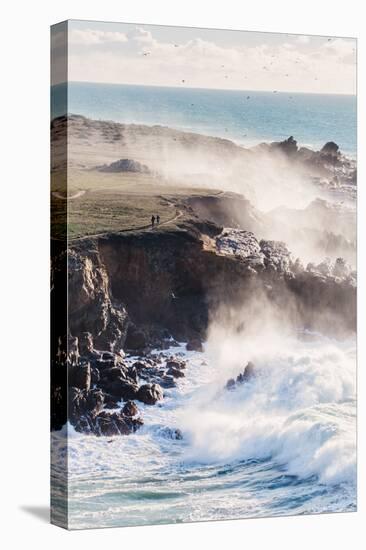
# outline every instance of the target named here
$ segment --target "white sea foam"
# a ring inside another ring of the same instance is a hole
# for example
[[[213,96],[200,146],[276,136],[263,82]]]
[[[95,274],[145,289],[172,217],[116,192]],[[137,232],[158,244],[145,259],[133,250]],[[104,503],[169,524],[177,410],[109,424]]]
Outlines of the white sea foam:
[[[306,341],[291,336],[281,337],[277,334],[268,334],[266,338],[251,338],[250,342],[231,337],[227,341],[221,333],[221,339],[211,341],[207,351],[213,365],[210,385],[196,394],[186,408],[181,411],[181,424],[191,443],[186,452],[186,459],[201,462],[212,462],[269,458],[285,466],[287,472],[305,478],[315,474],[323,483],[355,482],[356,468],[355,377],[354,343],[348,342],[341,344],[319,337]],[[257,375],[253,380],[230,391],[223,389],[227,378],[242,371],[248,359],[255,363]]]
[[[258,348],[258,341],[252,336],[251,343],[242,338],[214,340],[218,333],[212,332],[204,353],[186,352],[184,345],[171,349],[171,353],[184,355],[188,361],[185,378],[178,380],[177,388],[166,390],[163,403],[151,407],[140,404],[145,423],[141,430],[127,437],[97,437],[79,434],[68,426],[69,508],[71,527],[107,526],[230,518],[355,509],[355,347],[352,341],[340,343],[316,336],[306,340],[294,336],[275,333],[268,335],[267,347]],[[247,360],[254,360],[258,374],[256,378],[232,391],[224,390],[226,380],[244,366]],[[299,478],[299,483],[281,488],[283,473]],[[170,439],[168,428],[181,428],[184,440]]]

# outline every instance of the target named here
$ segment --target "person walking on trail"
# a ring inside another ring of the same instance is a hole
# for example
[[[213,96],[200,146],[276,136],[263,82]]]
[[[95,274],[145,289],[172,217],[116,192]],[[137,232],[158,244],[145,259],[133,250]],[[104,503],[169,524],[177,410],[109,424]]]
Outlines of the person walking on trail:
[[[151,225],[153,229],[154,227],[155,221],[155,217],[156,216],[152,215],[151,220]]]
[[[159,225],[160,221],[160,216],[158,215],[157,214],[156,219],[157,225]]]

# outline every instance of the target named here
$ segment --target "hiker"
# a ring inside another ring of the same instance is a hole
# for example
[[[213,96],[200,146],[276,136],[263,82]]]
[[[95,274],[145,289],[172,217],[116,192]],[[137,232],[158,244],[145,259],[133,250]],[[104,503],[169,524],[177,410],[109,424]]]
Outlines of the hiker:
[[[156,216],[152,215],[151,220],[151,225],[153,229],[155,222],[155,217]]]
[[[156,219],[157,225],[159,225],[160,221],[160,216],[158,215],[157,214]]]

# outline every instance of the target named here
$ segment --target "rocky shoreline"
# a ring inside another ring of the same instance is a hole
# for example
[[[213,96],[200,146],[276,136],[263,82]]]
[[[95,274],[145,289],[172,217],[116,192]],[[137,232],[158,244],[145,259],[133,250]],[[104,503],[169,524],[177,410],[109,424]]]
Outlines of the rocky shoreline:
[[[174,387],[178,379],[185,376],[186,361],[169,355],[169,348],[178,340],[187,342],[187,349],[201,351],[211,313],[224,304],[234,307],[240,295],[240,305],[254,292],[265,292],[271,302],[292,312],[296,324],[317,330],[320,318],[323,330],[353,331],[356,323],[356,273],[341,259],[303,266],[299,259],[294,260],[284,242],[257,240],[253,233],[244,230],[216,227],[211,223],[209,235],[193,225],[177,231],[156,233],[148,232],[126,237],[114,236],[76,243],[68,250],[69,272],[69,336],[59,337],[57,357],[53,364],[52,388],[53,402],[59,405],[52,416],[52,429],[61,429],[67,419],[78,432],[100,436],[129,435],[144,425],[139,403],[152,406],[164,400],[164,389]],[[227,382],[231,387],[250,378],[253,368],[248,365],[237,380]],[[129,258],[125,264],[119,258]],[[57,288],[57,275],[53,281]]]
[[[72,195],[69,202],[52,196],[56,225],[52,248],[52,297],[60,314],[60,323],[54,326],[52,373],[52,429],[60,430],[68,420],[77,431],[102,436],[127,435],[139,429],[144,422],[138,404],[153,406],[164,400],[164,390],[173,387],[178,379],[185,376],[185,365],[181,358],[168,355],[173,342],[187,342],[187,350],[202,351],[210,323],[220,309],[245,308],[253,296],[259,296],[294,326],[336,336],[352,334],[356,331],[356,272],[353,267],[356,247],[355,214],[352,202],[356,187],[356,163],[342,154],[335,143],[329,142],[318,152],[299,146],[293,136],[280,143],[262,144],[249,150],[226,140],[165,128],[96,121],[73,115],[52,121],[53,148],[53,176],[66,198],[63,157],[56,154],[68,130],[73,152],[68,165],[75,181],[91,178],[95,186],[94,191],[87,188]],[[242,194],[214,189],[209,192],[199,187],[200,174],[184,172],[196,155],[197,166],[207,166],[207,159],[217,159],[209,180],[214,188],[216,174],[227,174],[230,185],[258,174],[263,184],[274,167],[290,181],[298,175],[306,175],[307,182],[318,190],[335,191],[337,200],[313,199],[302,209],[281,205],[268,211],[261,210]],[[157,195],[166,221],[154,229],[149,225],[152,201]],[[81,214],[93,228],[102,211],[108,231],[82,234]],[[304,243],[322,260],[303,264],[299,250]],[[77,238],[68,240],[67,209],[74,209]],[[175,153],[181,154],[182,174],[164,172]],[[133,209],[135,224],[120,231],[120,221]],[[250,377],[246,369],[228,385],[234,386]],[[299,247],[295,256],[291,251],[294,233]],[[138,179],[125,180],[126,190],[118,179],[126,175]],[[268,162],[270,171],[263,175],[260,170]],[[340,197],[347,202],[347,208],[337,201]],[[139,210],[144,197],[146,210]],[[92,145],[93,155],[85,154]],[[232,175],[228,167],[236,167]],[[140,184],[143,188],[134,194]]]

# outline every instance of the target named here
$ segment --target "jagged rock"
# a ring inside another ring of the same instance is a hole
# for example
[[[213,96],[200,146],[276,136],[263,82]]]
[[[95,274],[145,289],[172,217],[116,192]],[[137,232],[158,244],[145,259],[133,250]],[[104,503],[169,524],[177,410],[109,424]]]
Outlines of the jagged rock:
[[[137,405],[132,401],[127,401],[122,410],[122,413],[126,416],[132,417],[137,415],[139,412]]]
[[[285,243],[280,241],[268,240],[261,240],[260,243],[261,252],[264,254],[264,263],[267,269],[271,269],[283,273],[289,271],[291,263],[291,254],[288,249]]]
[[[239,383],[239,385],[246,382],[250,381],[256,375],[255,368],[254,364],[252,362],[248,362],[243,372],[238,375],[236,379],[232,378],[228,380],[225,386],[226,389],[230,390],[234,390],[237,386]]]
[[[150,405],[154,405],[158,401],[163,400],[163,390],[159,384],[143,384],[139,389],[136,395],[136,399],[146,404]]]
[[[104,383],[102,387],[106,391],[119,400],[122,399],[126,401],[132,399],[136,398],[139,389],[137,384],[131,381],[121,379],[117,379],[117,380]]]
[[[68,249],[68,272],[69,276],[68,289],[69,323],[71,334],[78,335],[89,332],[93,335],[94,345],[99,349],[109,349],[118,351],[123,348],[128,323],[126,310],[122,304],[111,299],[109,279],[107,272],[99,257],[98,251],[89,248],[86,252],[80,252],[73,249]]]
[[[87,363],[74,365],[69,366],[68,375],[68,379],[69,385],[80,389],[88,391],[91,386],[91,369],[90,364],[88,361]]]
[[[104,369],[101,374],[101,384],[102,384],[106,382],[113,382],[119,380],[126,380],[126,371],[127,369],[120,367],[109,367],[111,368]]]
[[[264,265],[263,261],[264,257],[257,239],[252,232],[239,229],[225,228],[220,235],[216,237],[216,248],[219,253],[228,256],[232,256],[240,260],[244,261],[250,266],[255,269],[262,268]]]
[[[104,402],[105,397],[103,392],[99,389],[93,389],[86,394],[85,398],[85,402],[86,408],[89,413],[96,414],[100,412],[103,408]]]

